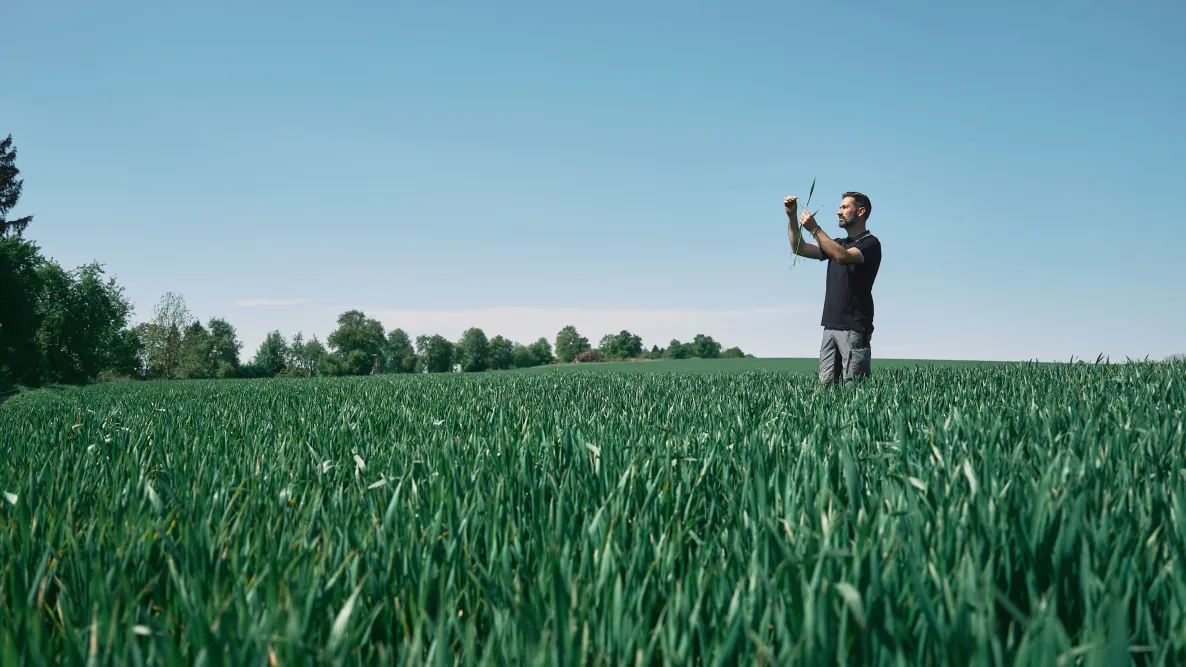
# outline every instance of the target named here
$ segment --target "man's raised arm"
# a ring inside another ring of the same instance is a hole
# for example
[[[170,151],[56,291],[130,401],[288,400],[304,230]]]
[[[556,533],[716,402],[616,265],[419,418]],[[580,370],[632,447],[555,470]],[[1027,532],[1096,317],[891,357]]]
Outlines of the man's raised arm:
[[[846,248],[838,242],[829,237],[819,226],[810,213],[805,211],[801,217],[801,222],[804,228],[819,242],[819,246],[813,246],[819,249],[821,259],[830,259],[840,264],[860,264],[864,262],[864,257],[858,248]]]
[[[800,226],[797,219],[797,197],[792,196],[784,199],[784,205],[788,218],[788,237],[793,253],[800,256],[817,260],[826,258],[819,245],[804,242],[801,237]]]

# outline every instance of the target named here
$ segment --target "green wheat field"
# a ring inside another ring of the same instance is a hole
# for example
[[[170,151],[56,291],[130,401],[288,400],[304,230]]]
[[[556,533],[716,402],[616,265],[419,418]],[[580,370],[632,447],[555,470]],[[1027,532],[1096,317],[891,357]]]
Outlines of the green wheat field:
[[[785,369],[743,360],[695,368],[601,368],[596,372],[533,372],[336,378],[126,383],[18,395],[0,408],[0,665],[1186,665],[1186,447],[1183,442],[1186,364],[876,364],[874,378],[848,387],[818,386],[812,364]]]

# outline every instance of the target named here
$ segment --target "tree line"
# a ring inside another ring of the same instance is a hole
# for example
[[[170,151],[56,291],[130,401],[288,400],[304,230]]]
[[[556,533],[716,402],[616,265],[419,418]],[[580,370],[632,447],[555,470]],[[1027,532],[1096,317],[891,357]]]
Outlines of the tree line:
[[[344,311],[336,320],[337,327],[322,341],[316,336],[306,339],[301,331],[287,338],[278,329],[268,333],[250,359],[239,362],[240,345],[234,328],[225,319],[211,318],[206,325],[191,316],[180,294],[167,293],[156,307],[153,320],[137,326],[137,338],[142,341],[138,376],[146,378],[233,378],[332,376],[401,373],[478,372],[532,367],[556,363],[575,363],[629,359],[745,357],[739,347],[726,350],[710,336],[699,334],[690,342],[671,341],[667,347],[644,350],[640,337],[626,330],[603,336],[596,348],[570,324],[557,333],[554,345],[545,336],[524,345],[498,334],[491,338],[479,327],[468,328],[456,342],[438,334],[411,336],[402,327],[386,331],[382,323],[359,310]]]
[[[241,359],[243,348],[234,325],[215,316],[204,323],[190,312],[181,294],[165,293],[148,321],[131,324],[132,307],[123,290],[98,261],[68,271],[42,253],[38,244],[24,236],[35,216],[7,218],[20,199],[23,182],[16,164],[17,150],[10,135],[0,142],[0,392],[14,385],[78,384],[117,379],[244,378],[502,370],[558,363],[579,363],[631,359],[748,357],[737,346],[726,350],[709,335],[699,334],[687,342],[672,340],[667,346],[644,348],[640,337],[626,330],[603,336],[595,347],[571,325],[557,332],[554,344],[545,337],[523,345],[497,334],[491,339],[480,327],[468,328],[456,342],[438,334],[411,336],[401,327],[387,332],[380,322],[355,309],[340,314],[336,328],[322,341],[299,332],[287,338],[278,331],[271,331],[249,359]]]

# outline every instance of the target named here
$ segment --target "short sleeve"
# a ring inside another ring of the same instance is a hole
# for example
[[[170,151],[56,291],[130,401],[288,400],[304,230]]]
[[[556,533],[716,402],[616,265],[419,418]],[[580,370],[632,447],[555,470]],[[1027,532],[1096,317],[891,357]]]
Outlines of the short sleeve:
[[[855,247],[859,249],[864,259],[864,264],[875,264],[880,262],[881,258],[881,250],[880,241],[874,235],[869,235],[860,239],[851,247]]]

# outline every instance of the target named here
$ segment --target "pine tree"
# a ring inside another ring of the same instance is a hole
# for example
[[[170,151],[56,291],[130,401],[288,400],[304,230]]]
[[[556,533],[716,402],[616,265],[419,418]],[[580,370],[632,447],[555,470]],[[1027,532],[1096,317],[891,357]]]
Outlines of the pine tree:
[[[0,141],[0,239],[10,235],[20,236],[34,217],[30,215],[13,220],[7,220],[6,216],[9,211],[16,206],[21,194],[23,180],[18,180],[19,170],[15,165],[15,161],[17,153],[12,141],[12,136],[8,135],[4,140]]]

